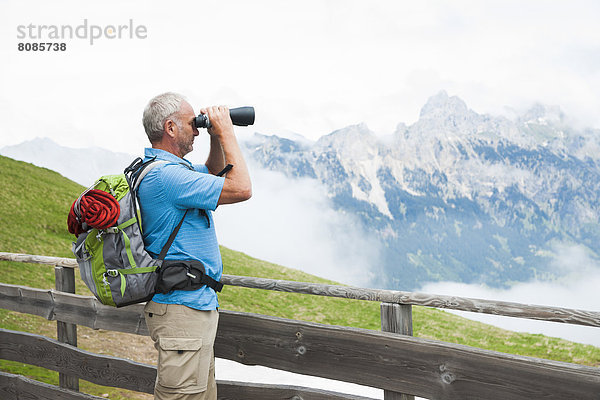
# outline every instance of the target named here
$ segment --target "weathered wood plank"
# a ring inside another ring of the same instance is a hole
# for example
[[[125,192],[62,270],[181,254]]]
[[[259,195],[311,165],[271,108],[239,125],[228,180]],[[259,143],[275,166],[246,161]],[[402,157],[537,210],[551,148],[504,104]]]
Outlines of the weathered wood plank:
[[[94,312],[93,317],[93,329],[103,329],[145,335],[149,335],[145,323],[143,311],[145,304],[137,304],[120,308],[108,306],[102,304],[94,298],[91,298]],[[63,298],[59,299],[62,303]],[[66,309],[64,314],[67,314]]]
[[[382,331],[411,336],[413,335],[412,316],[412,306],[408,305],[389,303],[382,303],[380,308],[381,320],[381,327]],[[395,392],[386,390],[384,393],[384,400],[415,400],[414,396],[408,394]]]
[[[244,400],[249,399],[274,400],[287,399],[320,400],[375,400],[371,398],[302,387],[278,385],[259,384],[225,381],[217,381],[219,400]],[[106,400],[89,394],[75,392],[37,381],[18,375],[11,374],[0,371],[0,400],[20,400],[24,399],[33,400]]]
[[[517,399],[524,399],[547,396],[546,398],[593,398],[593,394],[600,392],[600,369],[509,355],[461,346],[380,332],[329,326],[257,315],[221,311],[215,351],[217,356],[252,365],[261,365],[284,370],[360,384],[430,398],[462,399],[471,396],[494,399],[506,396]],[[98,320],[86,317],[85,302],[71,301],[74,322],[78,324],[92,324],[97,328],[103,328],[105,323],[111,326],[109,317]],[[116,316],[121,312],[129,315],[130,324],[118,323],[115,330],[137,333],[140,316],[126,310],[109,307],[110,314]],[[48,303],[50,307],[58,306],[67,298],[76,299],[84,296],[56,292],[54,298],[56,304]],[[20,290],[23,295],[36,289]],[[81,323],[76,319],[83,316]],[[136,311],[141,313],[141,306]]]
[[[250,399],[273,400],[287,399],[296,400],[373,400],[375,399],[348,394],[344,394],[328,391],[310,388],[293,386],[235,382],[225,381],[218,381],[218,400],[245,400]]]
[[[86,326],[95,329],[103,329],[143,335],[148,335],[143,314],[143,304],[138,304],[117,309],[113,307],[103,305],[91,296],[84,296],[55,291],[4,284],[0,284],[0,308],[41,316],[49,320],[57,320],[68,323]]]
[[[99,304],[94,297],[69,294],[69,295],[59,292],[53,291],[50,306],[53,310],[53,319],[75,324],[80,325],[84,325],[96,329],[95,323],[97,316],[97,307]],[[0,284],[0,297],[2,288]]]
[[[11,374],[0,371],[0,399],[5,400],[58,400],[106,400],[106,399],[83,393],[75,392],[37,381],[18,375]]]
[[[74,269],[60,266],[55,266],[55,290],[70,293],[75,293],[75,282]],[[57,338],[59,342],[65,343],[77,347],[77,325],[59,321],[57,321]],[[65,388],[76,391],[79,391],[79,381],[77,377],[59,373],[59,385],[61,388]]]
[[[0,329],[0,358],[15,361],[22,362],[58,371],[78,372],[78,377],[100,385],[116,387],[148,393],[152,393],[156,374],[156,367],[114,357],[105,356],[87,352],[39,335]],[[344,399],[359,400],[373,400],[369,398],[304,387],[224,381],[218,381],[218,398],[226,400],[255,398],[264,400],[300,397],[305,400],[340,400]],[[58,393],[65,393],[64,389],[60,389],[50,385],[46,385],[54,396]],[[18,394],[16,390],[7,384],[2,386],[2,378],[0,374],[0,383],[1,387],[8,386],[5,392]],[[92,397],[73,397],[73,399],[81,399],[96,398]],[[19,399],[24,397],[0,397],[0,399],[11,398]],[[20,378],[16,375],[10,378]],[[50,397],[54,399],[63,397]]]
[[[508,302],[421,293],[388,290],[370,289],[332,285],[328,285],[259,278],[224,275],[222,280],[225,284],[242,287],[325,296],[391,303],[414,305],[506,316],[573,324],[600,327],[600,312]]]
[[[94,354],[43,336],[28,333],[11,331],[0,329],[0,358],[13,361],[21,362],[42,367],[80,378],[104,386],[118,387],[141,392],[152,393],[156,376],[156,368],[132,361],[113,357]]]
[[[411,336],[413,335],[412,314],[412,306],[408,305],[395,304],[391,303],[381,303],[381,327],[382,331],[396,333]]]
[[[23,286],[4,284],[0,284],[0,308],[3,308],[24,313],[40,316],[50,320],[54,318],[52,307],[48,306],[52,304],[52,291],[43,289],[33,289]]]
[[[507,398],[528,400],[533,398],[556,399],[597,399],[600,388],[600,369],[564,363],[510,355],[424,339],[388,333],[322,325],[249,314],[226,312],[221,314],[215,350],[216,356],[251,365],[263,365],[293,372],[360,384],[433,399],[467,399],[471,398],[502,399]]]
[[[251,365],[262,365],[283,370],[333,379],[429,398],[461,399],[466,398],[503,398],[526,399],[542,397],[548,399],[561,398],[596,399],[595,394],[600,392],[600,369],[571,364],[510,355],[463,346],[381,332],[322,325],[258,315],[221,311],[215,351],[217,356]],[[74,322],[81,325],[92,322],[96,328],[105,328],[105,322],[110,329],[139,334],[139,315],[132,317],[128,310],[109,307],[110,315],[129,314],[130,325],[120,323],[115,325],[118,329],[113,329],[108,317],[99,321],[85,317],[80,323],[76,318],[89,313],[83,300],[79,305],[72,300]],[[76,299],[84,296],[55,292],[54,301],[58,304],[66,298]],[[23,295],[36,289],[20,290]],[[141,313],[141,306],[136,310]],[[2,291],[0,284],[0,300]]]
[[[16,253],[0,252],[0,260],[8,261],[21,262],[41,264],[56,266],[61,266],[69,268],[78,268],[77,260],[70,258],[65,258],[44,256],[38,255],[20,254]]]
[[[334,285],[328,285],[228,275],[223,275],[222,280],[225,284],[241,287],[325,296],[391,303],[416,305],[446,309],[451,309],[472,312],[573,324],[600,327],[600,312],[574,309],[480,299],[412,292],[360,288]],[[70,267],[77,267],[76,260],[72,259],[0,252],[0,260],[37,263]]]

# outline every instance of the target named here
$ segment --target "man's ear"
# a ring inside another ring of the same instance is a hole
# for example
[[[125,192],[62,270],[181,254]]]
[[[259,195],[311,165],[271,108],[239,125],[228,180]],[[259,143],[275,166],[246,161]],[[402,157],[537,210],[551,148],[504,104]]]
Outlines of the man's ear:
[[[174,137],[176,132],[176,128],[177,130],[178,128],[174,121],[170,119],[167,119],[165,122],[164,129],[164,133],[165,133],[171,137]]]

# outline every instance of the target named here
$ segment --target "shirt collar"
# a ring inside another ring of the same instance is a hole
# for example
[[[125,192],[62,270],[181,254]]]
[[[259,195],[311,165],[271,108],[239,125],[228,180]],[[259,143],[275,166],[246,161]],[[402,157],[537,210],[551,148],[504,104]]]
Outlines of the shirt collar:
[[[191,162],[184,158],[181,158],[167,151],[161,149],[151,148],[145,148],[145,161],[151,158],[156,157],[156,159],[168,161],[177,163],[186,162],[189,166],[193,166]]]

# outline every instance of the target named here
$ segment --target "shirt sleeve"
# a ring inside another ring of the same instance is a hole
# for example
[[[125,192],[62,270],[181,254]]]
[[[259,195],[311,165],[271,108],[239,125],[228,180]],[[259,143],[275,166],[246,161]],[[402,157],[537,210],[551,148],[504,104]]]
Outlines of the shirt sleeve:
[[[183,209],[197,209],[216,210],[223,186],[225,178],[215,176],[211,174],[189,169],[177,164],[167,164],[162,168],[160,176],[165,195],[165,199],[178,208]]]
[[[208,168],[205,164],[194,164],[193,167],[195,171],[203,173],[210,174],[210,172]]]

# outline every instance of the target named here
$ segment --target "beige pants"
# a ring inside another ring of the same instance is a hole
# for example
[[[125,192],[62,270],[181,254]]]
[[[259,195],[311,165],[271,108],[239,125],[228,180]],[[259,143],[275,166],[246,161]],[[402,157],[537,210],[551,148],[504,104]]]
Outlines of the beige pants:
[[[217,391],[214,373],[214,353],[213,348],[218,322],[218,311],[201,311],[180,305],[161,304],[150,301],[145,308],[145,319],[152,339],[158,352],[158,371],[155,389],[155,400],[217,400]]]

